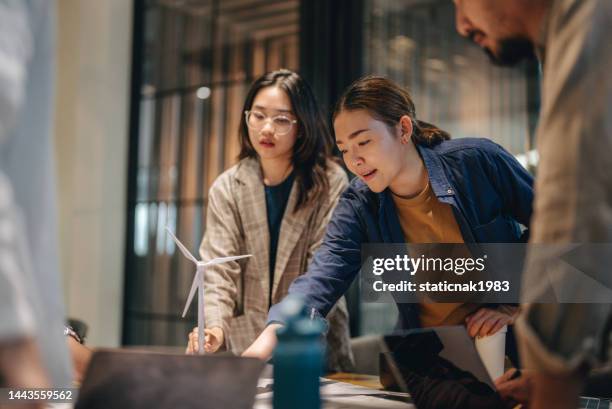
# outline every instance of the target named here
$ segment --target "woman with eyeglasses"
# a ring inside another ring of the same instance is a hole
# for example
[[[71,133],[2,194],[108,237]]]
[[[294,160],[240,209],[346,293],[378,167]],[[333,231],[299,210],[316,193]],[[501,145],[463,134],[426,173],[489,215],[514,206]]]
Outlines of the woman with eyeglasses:
[[[332,304],[346,292],[361,268],[363,244],[372,243],[518,243],[526,241],[532,209],[533,178],[511,155],[498,145],[486,139],[467,138],[451,140],[449,134],[433,125],[417,119],[415,106],[408,92],[388,79],[381,77],[366,77],[357,81],[348,88],[338,102],[333,116],[336,143],[349,170],[357,176],[343,194],[331,219],[324,240],[307,272],[292,284],[289,293],[301,295],[315,314],[325,317]],[[517,305],[487,305],[465,302],[429,302],[397,303],[399,314],[398,329],[406,329],[464,324],[472,337],[492,335],[513,322],[518,312]],[[272,306],[268,326],[243,355],[268,359],[276,343],[276,330],[282,323],[279,306]]]
[[[205,280],[205,351],[210,353],[224,348],[240,355],[264,328],[269,308],[285,296],[290,284],[305,271],[322,238],[332,212],[341,194],[348,184],[344,170],[331,159],[332,138],[310,87],[298,74],[288,70],[278,70],[264,75],[254,82],[247,94],[239,130],[241,149],[239,163],[219,176],[210,188],[204,238],[199,249],[203,260],[238,254],[253,254],[250,258],[208,268]],[[329,315],[330,329],[327,336],[328,348],[327,370],[346,371],[352,368],[352,357],[349,346],[348,316],[344,299],[340,299]],[[196,352],[197,344],[197,327],[189,336],[188,353]]]

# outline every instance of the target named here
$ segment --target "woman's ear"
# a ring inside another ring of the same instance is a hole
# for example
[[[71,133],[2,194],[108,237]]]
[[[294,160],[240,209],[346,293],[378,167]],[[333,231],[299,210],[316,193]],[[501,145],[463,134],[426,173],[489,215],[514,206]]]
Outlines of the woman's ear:
[[[402,144],[408,143],[411,139],[413,131],[413,126],[411,118],[407,115],[405,115],[400,118],[399,124],[400,138]]]

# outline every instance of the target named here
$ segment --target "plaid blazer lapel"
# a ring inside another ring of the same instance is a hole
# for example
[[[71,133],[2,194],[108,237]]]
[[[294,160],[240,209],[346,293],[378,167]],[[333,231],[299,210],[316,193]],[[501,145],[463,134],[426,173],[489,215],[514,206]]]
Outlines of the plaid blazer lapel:
[[[240,168],[236,173],[236,178],[241,181],[241,187],[237,202],[239,212],[242,216],[242,221],[245,237],[245,241],[251,245],[253,250],[253,260],[256,265],[255,271],[269,272],[269,245],[270,239],[269,234],[263,178],[259,164],[256,159],[248,159],[243,162]],[[265,290],[270,288],[270,284],[269,273],[259,275],[262,281],[262,286]],[[262,303],[268,304],[268,296],[261,297]]]
[[[299,211],[294,212],[298,197],[298,187],[296,182],[294,181],[282,221],[279,235],[277,252],[274,271],[274,279],[272,291],[272,297],[275,298],[277,289],[280,281],[284,273],[290,257],[298,242],[302,236],[311,214],[314,208],[313,206],[302,207]]]

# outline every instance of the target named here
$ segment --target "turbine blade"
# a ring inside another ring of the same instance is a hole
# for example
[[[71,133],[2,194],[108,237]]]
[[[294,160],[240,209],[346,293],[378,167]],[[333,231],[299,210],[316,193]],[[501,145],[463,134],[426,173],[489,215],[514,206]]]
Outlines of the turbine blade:
[[[171,236],[171,237],[179,248],[183,255],[197,265],[199,263],[198,262],[195,258],[189,251],[172,232],[167,226],[166,228],[167,233]]]
[[[235,256],[216,258],[214,259],[209,261],[202,264],[204,266],[208,266],[220,264],[252,256],[253,255],[247,255]]]

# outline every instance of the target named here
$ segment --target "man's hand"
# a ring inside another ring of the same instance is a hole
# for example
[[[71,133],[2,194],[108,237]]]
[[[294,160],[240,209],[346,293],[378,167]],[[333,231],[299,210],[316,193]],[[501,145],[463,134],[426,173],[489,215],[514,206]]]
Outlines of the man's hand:
[[[514,322],[518,314],[519,308],[517,307],[505,305],[495,309],[483,307],[466,317],[466,325],[468,333],[473,338],[477,336],[482,337],[493,335],[506,325],[512,325]]]
[[[516,377],[517,369],[511,369],[507,371],[500,377],[494,381],[497,391],[505,402],[511,407],[521,404],[523,408],[528,409],[530,406],[532,390],[532,374],[528,372],[522,372],[520,376]]]
[[[209,329],[205,329],[204,332],[205,336],[204,349],[206,353],[213,353],[219,350],[224,344],[224,333],[221,327],[214,327]],[[198,352],[198,327],[195,327],[189,335],[188,344],[186,351],[187,354],[194,354]]]

